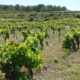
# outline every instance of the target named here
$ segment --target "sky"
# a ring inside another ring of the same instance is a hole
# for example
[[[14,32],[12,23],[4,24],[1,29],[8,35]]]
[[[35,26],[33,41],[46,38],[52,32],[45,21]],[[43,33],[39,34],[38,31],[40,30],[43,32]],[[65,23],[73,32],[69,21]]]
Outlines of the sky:
[[[55,6],[53,5],[64,7],[62,6],[68,7],[66,8],[72,11],[80,11],[80,0],[0,0],[0,4],[7,5],[13,5],[17,4],[26,6],[30,5],[31,6],[41,4],[48,5],[52,5]]]

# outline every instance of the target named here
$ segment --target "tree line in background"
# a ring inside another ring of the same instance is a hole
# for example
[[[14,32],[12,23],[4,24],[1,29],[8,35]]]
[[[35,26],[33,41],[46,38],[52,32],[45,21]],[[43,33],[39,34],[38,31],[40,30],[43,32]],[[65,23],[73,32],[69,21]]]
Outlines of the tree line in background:
[[[62,6],[57,6],[53,5],[55,6],[49,5],[45,6],[44,4],[40,4],[32,6],[28,5],[30,6],[25,6],[17,4],[15,6],[11,5],[0,5],[0,11],[5,11],[9,12],[7,11],[15,12],[19,11],[30,12],[34,11],[38,12],[42,12],[55,11],[67,11],[68,10],[65,6],[61,7]]]

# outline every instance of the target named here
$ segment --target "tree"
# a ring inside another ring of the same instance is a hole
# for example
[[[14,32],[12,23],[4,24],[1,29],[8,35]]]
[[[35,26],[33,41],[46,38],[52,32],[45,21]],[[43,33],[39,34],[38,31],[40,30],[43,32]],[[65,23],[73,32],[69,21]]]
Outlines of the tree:
[[[57,11],[60,11],[61,10],[61,6],[58,6],[57,9]]]
[[[53,6],[53,11],[57,11],[57,6]]]
[[[53,6],[51,5],[47,5],[47,11],[52,11]]]
[[[32,9],[33,11],[37,11],[37,5],[35,6],[33,6]]]
[[[26,11],[26,7],[22,5],[21,4],[20,10],[22,11]]]
[[[64,5],[62,8],[62,11],[67,11],[67,9]]]
[[[20,6],[21,5],[17,4],[15,5],[15,9],[19,11],[20,10]]]
[[[8,5],[4,5],[3,8],[3,10],[7,10],[9,6]]]
[[[37,12],[41,12],[39,11],[44,7],[46,6],[43,4],[39,4],[37,7]]]
[[[31,12],[32,10],[31,6],[27,6],[26,8],[26,12]]]
[[[44,7],[39,10],[42,12],[47,12],[47,7]]]
[[[7,11],[10,12],[12,11],[13,12],[17,11],[16,10],[14,6],[13,5],[9,5]]]

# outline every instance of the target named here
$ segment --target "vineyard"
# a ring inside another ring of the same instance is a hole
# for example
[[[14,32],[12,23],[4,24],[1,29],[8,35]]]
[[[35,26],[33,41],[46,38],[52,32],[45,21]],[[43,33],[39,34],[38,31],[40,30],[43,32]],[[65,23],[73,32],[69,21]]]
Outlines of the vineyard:
[[[57,19],[53,19],[45,21],[46,20],[40,21],[32,21],[34,20],[27,21],[23,19],[17,18],[19,19],[11,18],[1,18],[0,21],[0,72],[0,79],[3,80],[4,80],[5,77],[8,80],[80,80],[80,41],[80,19],[78,18],[69,18]]]

